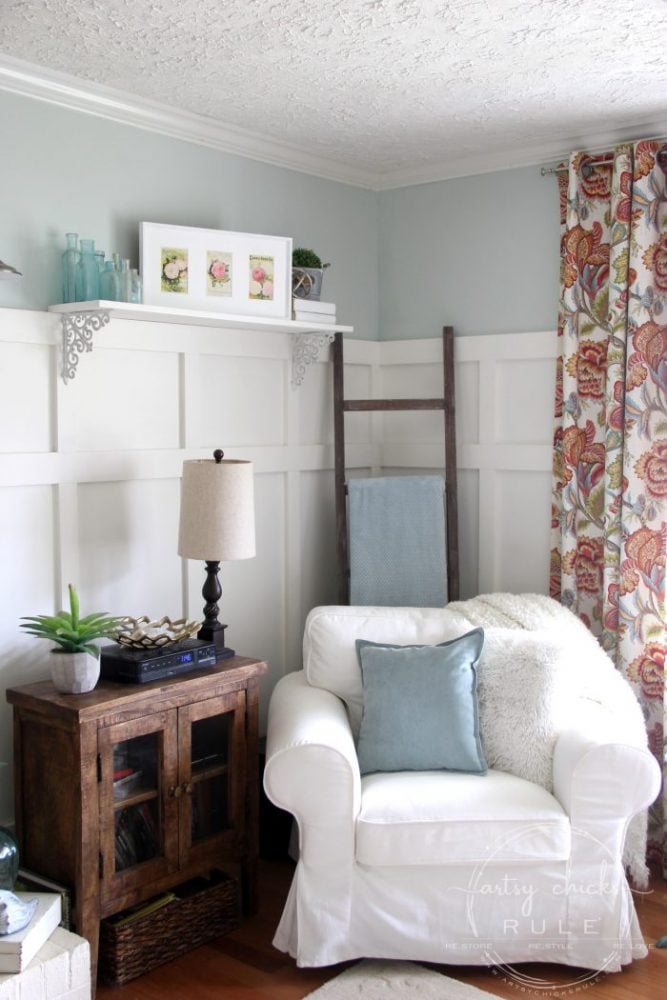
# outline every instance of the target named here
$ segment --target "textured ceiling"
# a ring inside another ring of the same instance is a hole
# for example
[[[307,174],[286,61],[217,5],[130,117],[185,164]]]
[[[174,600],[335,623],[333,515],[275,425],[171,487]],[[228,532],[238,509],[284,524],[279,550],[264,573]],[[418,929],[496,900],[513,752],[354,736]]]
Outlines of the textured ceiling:
[[[568,140],[667,118],[667,12],[664,0],[341,0],[327,3],[302,0],[15,0],[0,0],[0,53],[190,112],[379,176],[407,170],[434,171],[440,165],[557,140]]]

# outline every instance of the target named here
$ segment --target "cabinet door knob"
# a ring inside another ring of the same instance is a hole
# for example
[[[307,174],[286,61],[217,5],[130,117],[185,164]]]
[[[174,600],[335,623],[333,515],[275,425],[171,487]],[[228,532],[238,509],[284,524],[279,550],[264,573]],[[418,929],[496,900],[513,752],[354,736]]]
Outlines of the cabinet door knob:
[[[190,795],[192,794],[193,788],[191,781],[183,784],[182,789],[185,794]]]
[[[169,797],[176,798],[180,797],[182,793],[182,789],[181,786],[169,786],[168,793]]]

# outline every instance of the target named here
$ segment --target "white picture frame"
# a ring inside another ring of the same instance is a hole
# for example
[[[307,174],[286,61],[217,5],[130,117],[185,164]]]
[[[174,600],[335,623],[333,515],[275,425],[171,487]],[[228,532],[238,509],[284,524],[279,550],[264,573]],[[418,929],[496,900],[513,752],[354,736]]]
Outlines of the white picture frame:
[[[291,319],[291,272],[292,238],[142,222],[140,226],[140,257],[144,304],[158,306],[283,319]]]

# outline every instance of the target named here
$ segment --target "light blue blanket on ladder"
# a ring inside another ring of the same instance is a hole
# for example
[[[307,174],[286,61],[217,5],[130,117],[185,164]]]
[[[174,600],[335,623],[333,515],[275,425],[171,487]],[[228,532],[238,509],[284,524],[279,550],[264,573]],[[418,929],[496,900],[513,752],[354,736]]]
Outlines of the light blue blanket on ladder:
[[[441,476],[396,476],[348,480],[348,510],[350,566],[350,604],[355,605],[441,607],[447,603],[445,509],[444,482]]]

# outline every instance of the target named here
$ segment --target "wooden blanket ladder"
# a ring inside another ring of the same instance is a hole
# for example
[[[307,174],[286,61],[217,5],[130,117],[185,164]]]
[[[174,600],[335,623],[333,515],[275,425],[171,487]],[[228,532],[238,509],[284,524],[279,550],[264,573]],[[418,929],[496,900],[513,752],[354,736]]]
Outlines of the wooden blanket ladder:
[[[336,333],[332,349],[333,369],[334,424],[336,533],[338,604],[349,604],[349,564],[345,462],[345,413],[356,411],[418,411],[441,410],[444,417],[444,465],[448,601],[458,600],[459,594],[459,566],[455,407],[453,328],[446,325],[443,329],[443,396],[435,398],[397,399],[346,399],[344,393],[343,333]]]

